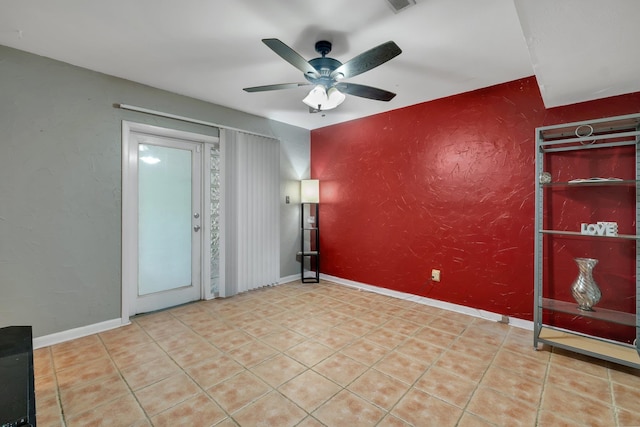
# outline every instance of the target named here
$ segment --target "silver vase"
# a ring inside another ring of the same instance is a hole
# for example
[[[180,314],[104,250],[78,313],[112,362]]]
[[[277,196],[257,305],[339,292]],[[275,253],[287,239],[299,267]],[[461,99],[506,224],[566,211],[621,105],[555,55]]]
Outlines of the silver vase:
[[[578,304],[578,308],[585,311],[593,311],[593,307],[601,298],[601,292],[593,277],[592,272],[598,261],[597,259],[587,258],[574,258],[580,272],[578,276],[571,286],[572,295]]]

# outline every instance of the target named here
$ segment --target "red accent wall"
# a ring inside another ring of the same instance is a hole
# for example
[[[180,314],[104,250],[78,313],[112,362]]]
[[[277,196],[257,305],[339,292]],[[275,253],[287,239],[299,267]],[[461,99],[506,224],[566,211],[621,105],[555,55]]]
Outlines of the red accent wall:
[[[337,277],[530,320],[533,312],[533,276],[535,127],[640,112],[640,93],[550,109],[544,108],[535,77],[524,79],[311,131],[311,177],[320,180],[322,228],[321,236],[322,272]],[[431,269],[442,270],[441,283],[430,282]]]

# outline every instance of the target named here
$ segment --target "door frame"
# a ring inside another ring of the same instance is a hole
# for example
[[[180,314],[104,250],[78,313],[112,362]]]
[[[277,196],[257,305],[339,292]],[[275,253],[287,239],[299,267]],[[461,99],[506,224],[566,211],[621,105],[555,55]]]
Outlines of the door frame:
[[[135,303],[133,297],[137,292],[137,265],[132,261],[137,260],[137,230],[137,183],[138,149],[132,149],[132,145],[137,143],[131,139],[131,132],[138,132],[160,137],[174,138],[200,144],[201,158],[205,158],[204,151],[206,145],[219,143],[221,138],[212,136],[123,120],[122,125],[122,208],[121,245],[122,249],[121,268],[121,309],[122,323],[129,323],[129,318],[134,315]],[[200,299],[211,298],[210,292],[209,279],[206,274],[209,270],[210,261],[206,256],[211,252],[207,240],[203,236],[210,236],[210,221],[205,222],[203,218],[200,234],[201,260]],[[202,172],[201,193],[206,194],[209,190],[209,174],[203,161],[201,167]],[[200,213],[210,206],[204,204],[205,198],[201,197]],[[136,292],[132,292],[132,287],[136,288]]]

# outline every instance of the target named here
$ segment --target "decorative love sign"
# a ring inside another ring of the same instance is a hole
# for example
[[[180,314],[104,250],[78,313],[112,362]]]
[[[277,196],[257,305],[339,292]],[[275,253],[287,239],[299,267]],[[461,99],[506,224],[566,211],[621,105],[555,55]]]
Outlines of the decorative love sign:
[[[581,223],[581,234],[585,235],[606,236],[618,236],[618,226],[616,222],[607,222],[601,221],[594,224]]]

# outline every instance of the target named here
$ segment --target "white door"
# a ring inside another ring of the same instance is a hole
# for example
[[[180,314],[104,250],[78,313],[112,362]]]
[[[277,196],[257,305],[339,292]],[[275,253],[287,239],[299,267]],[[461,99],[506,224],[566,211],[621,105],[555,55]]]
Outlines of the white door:
[[[188,134],[142,125],[123,123],[123,317],[152,311],[200,299],[203,294],[201,279],[202,221],[201,187],[202,183],[202,141],[184,139]]]

